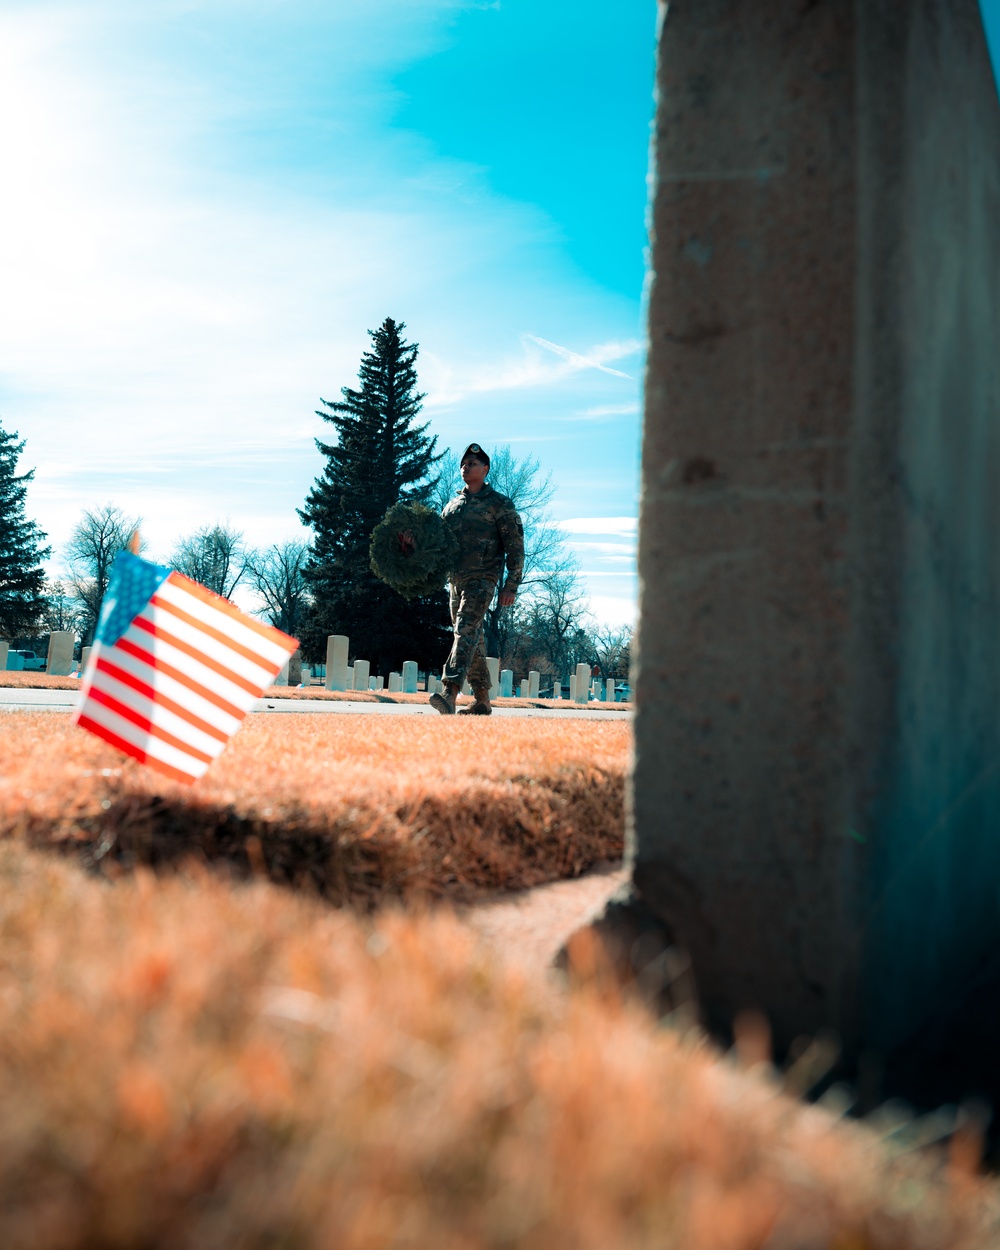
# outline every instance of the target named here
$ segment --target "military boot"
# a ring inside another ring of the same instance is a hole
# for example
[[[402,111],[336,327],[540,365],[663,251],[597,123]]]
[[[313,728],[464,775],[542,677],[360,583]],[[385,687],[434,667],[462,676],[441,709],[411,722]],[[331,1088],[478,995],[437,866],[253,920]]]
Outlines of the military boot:
[[[455,707],[456,699],[460,691],[460,686],[453,682],[445,682],[443,693],[434,693],[429,700],[430,705],[440,713],[446,715],[455,714]]]
[[[473,687],[474,701],[471,705],[461,709],[458,714],[467,715],[491,715],[493,710],[489,698],[489,687],[485,686]]]

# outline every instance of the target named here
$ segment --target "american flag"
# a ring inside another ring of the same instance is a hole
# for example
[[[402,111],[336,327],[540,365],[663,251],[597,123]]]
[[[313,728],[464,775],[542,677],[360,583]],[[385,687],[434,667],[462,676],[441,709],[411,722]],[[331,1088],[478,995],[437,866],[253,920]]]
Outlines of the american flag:
[[[296,640],[247,616],[234,605],[182,574],[123,551],[116,558],[82,683],[74,722],[142,762],[177,780],[190,783],[203,774],[241,724],[243,718],[297,648]]]

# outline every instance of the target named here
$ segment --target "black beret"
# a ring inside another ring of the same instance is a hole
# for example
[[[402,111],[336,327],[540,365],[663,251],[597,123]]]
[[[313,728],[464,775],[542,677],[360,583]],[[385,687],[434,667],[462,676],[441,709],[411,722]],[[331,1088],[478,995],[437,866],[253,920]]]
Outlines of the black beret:
[[[471,454],[475,456],[485,463],[487,469],[490,465],[490,457],[478,443],[471,443],[462,454],[460,459],[460,463]]]

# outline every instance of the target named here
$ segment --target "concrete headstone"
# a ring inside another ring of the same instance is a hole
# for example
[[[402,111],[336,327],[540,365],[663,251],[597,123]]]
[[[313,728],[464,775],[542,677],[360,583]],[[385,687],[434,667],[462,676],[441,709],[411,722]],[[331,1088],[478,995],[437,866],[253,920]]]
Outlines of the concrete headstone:
[[[528,677],[528,697],[537,699],[539,691],[540,673],[530,669]]]
[[[490,689],[489,694],[491,699],[496,698],[499,694],[499,659],[496,657],[487,657],[486,661],[490,676]]]
[[[848,1057],[888,1055],[951,1004],[1000,946],[1000,667],[994,659],[1000,631],[1000,281],[1000,105],[976,0],[921,0],[803,7],[799,0],[757,6],[709,0],[666,7],[659,47],[653,234],[639,544],[640,624],[629,850],[633,895],[607,911],[607,931],[655,915],[690,958],[704,1019],[725,1031],[743,1007],[768,1015],[779,1054],[795,1037],[836,1029]]]
[[[512,696],[513,688],[513,671],[509,669],[505,669],[500,672],[500,696],[508,698]]]
[[[325,680],[325,689],[333,691],[342,691],[348,689],[348,664],[349,640],[348,636],[334,635],[328,637]]]
[[[575,677],[575,697],[577,702],[582,703],[588,703],[589,697],[591,678],[590,666],[585,663],[581,663],[576,666]]]
[[[7,662],[9,646],[9,642],[6,640],[0,640],[0,671],[5,671],[7,667]]]
[[[71,631],[53,631],[49,636],[49,641],[46,668],[46,672],[51,675],[68,676],[73,669],[73,653],[75,645],[75,634]]]
[[[418,666],[416,661],[406,661],[403,665],[402,678],[402,693],[416,693],[418,681]]]
[[[369,688],[370,662],[366,660],[356,660],[353,669],[354,676],[353,685],[354,691],[367,691]]]

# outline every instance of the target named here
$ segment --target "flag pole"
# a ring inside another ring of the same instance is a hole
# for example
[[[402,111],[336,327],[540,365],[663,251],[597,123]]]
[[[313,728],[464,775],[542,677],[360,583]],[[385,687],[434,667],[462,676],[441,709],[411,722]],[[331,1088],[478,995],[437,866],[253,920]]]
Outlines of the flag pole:
[[[137,526],[133,532],[129,544],[129,549],[132,554],[138,556],[141,548],[141,540],[139,528]]]

